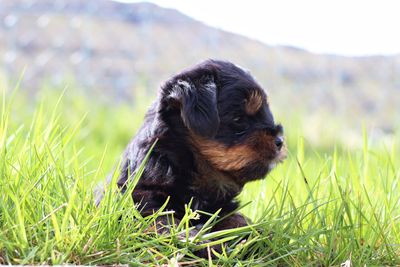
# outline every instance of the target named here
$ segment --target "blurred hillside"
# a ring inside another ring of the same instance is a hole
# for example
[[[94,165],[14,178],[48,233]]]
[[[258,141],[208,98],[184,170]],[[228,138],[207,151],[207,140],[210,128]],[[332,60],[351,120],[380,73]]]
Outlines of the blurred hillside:
[[[66,84],[83,89],[90,95],[110,99],[114,102],[124,100],[134,101],[138,93],[153,97],[160,82],[179,70],[206,58],[228,59],[251,70],[260,82],[270,93],[274,110],[288,123],[297,114],[306,114],[303,128],[310,128],[310,136],[315,128],[326,127],[333,119],[349,139],[346,129],[358,128],[362,123],[379,128],[384,133],[392,133],[400,122],[400,56],[384,57],[379,56],[354,58],[328,55],[319,55],[291,47],[273,47],[245,37],[210,27],[174,10],[162,8],[150,3],[126,4],[103,0],[0,0],[0,86],[7,83],[11,89],[25,67],[25,72],[21,88],[34,92],[44,85],[63,88]]]

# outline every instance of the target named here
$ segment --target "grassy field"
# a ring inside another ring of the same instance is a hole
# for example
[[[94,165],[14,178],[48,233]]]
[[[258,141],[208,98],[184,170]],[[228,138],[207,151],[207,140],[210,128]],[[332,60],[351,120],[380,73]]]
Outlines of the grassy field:
[[[188,208],[186,217],[179,226],[172,229],[170,234],[156,235],[149,230],[155,218],[164,212],[143,219],[135,209],[128,195],[115,194],[116,187],[109,187],[105,199],[97,209],[93,202],[93,188],[97,182],[103,180],[118,162],[120,154],[140,123],[148,101],[137,107],[102,105],[80,93],[67,90],[64,94],[46,89],[34,97],[17,90],[13,93],[4,93],[1,106],[0,137],[0,264],[108,264],[121,263],[136,266],[162,265],[179,266],[265,266],[269,265],[292,266],[338,266],[348,260],[355,266],[400,265],[400,191],[399,144],[389,140],[370,145],[367,131],[359,133],[363,146],[349,150],[343,146],[335,145],[335,140],[322,140],[331,145],[329,151],[312,146],[295,125],[300,125],[301,121],[282,120],[288,134],[289,158],[264,180],[248,184],[240,197],[244,206],[241,210],[256,223],[248,227],[207,234],[207,230],[216,221],[210,220],[195,238],[188,238],[189,220],[194,220],[201,214]],[[192,252],[205,247],[210,243],[226,242],[226,250],[214,260],[199,259]]]

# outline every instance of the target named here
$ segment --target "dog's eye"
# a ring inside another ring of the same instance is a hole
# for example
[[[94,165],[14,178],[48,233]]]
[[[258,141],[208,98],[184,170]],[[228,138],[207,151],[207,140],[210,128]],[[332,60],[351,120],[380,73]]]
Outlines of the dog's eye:
[[[232,121],[233,121],[232,126],[234,130],[236,135],[241,135],[245,133],[245,132],[248,128],[248,126],[246,122],[246,118],[242,116],[236,116],[238,117],[234,117]]]
[[[237,117],[236,117],[232,120],[237,123],[242,121],[243,117],[239,116]]]

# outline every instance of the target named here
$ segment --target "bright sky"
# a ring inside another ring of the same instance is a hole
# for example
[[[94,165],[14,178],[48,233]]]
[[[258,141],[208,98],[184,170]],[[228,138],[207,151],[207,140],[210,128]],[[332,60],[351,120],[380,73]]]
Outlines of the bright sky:
[[[279,44],[300,47],[313,52],[350,55],[389,54],[400,53],[400,0],[394,0],[269,0],[248,0],[244,1],[224,0],[149,0],[159,6],[174,8],[188,15],[209,25],[257,39],[267,44],[274,45]],[[132,0],[117,0],[121,2],[137,2]]]

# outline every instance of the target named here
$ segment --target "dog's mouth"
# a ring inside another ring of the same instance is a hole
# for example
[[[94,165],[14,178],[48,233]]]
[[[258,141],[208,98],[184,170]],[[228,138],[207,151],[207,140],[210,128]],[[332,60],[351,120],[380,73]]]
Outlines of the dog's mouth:
[[[277,153],[276,156],[273,161],[276,163],[282,163],[287,157],[287,153],[288,151],[286,145],[284,144]]]
[[[287,148],[284,144],[280,149],[275,151],[272,155],[262,157],[250,163],[235,174],[242,178],[245,182],[265,178],[274,168],[285,160],[287,156]]]
[[[275,168],[278,164],[283,162],[287,157],[287,147],[284,145],[276,154],[276,156],[272,159],[274,160],[269,161],[268,165],[269,167],[269,171],[270,171]]]

